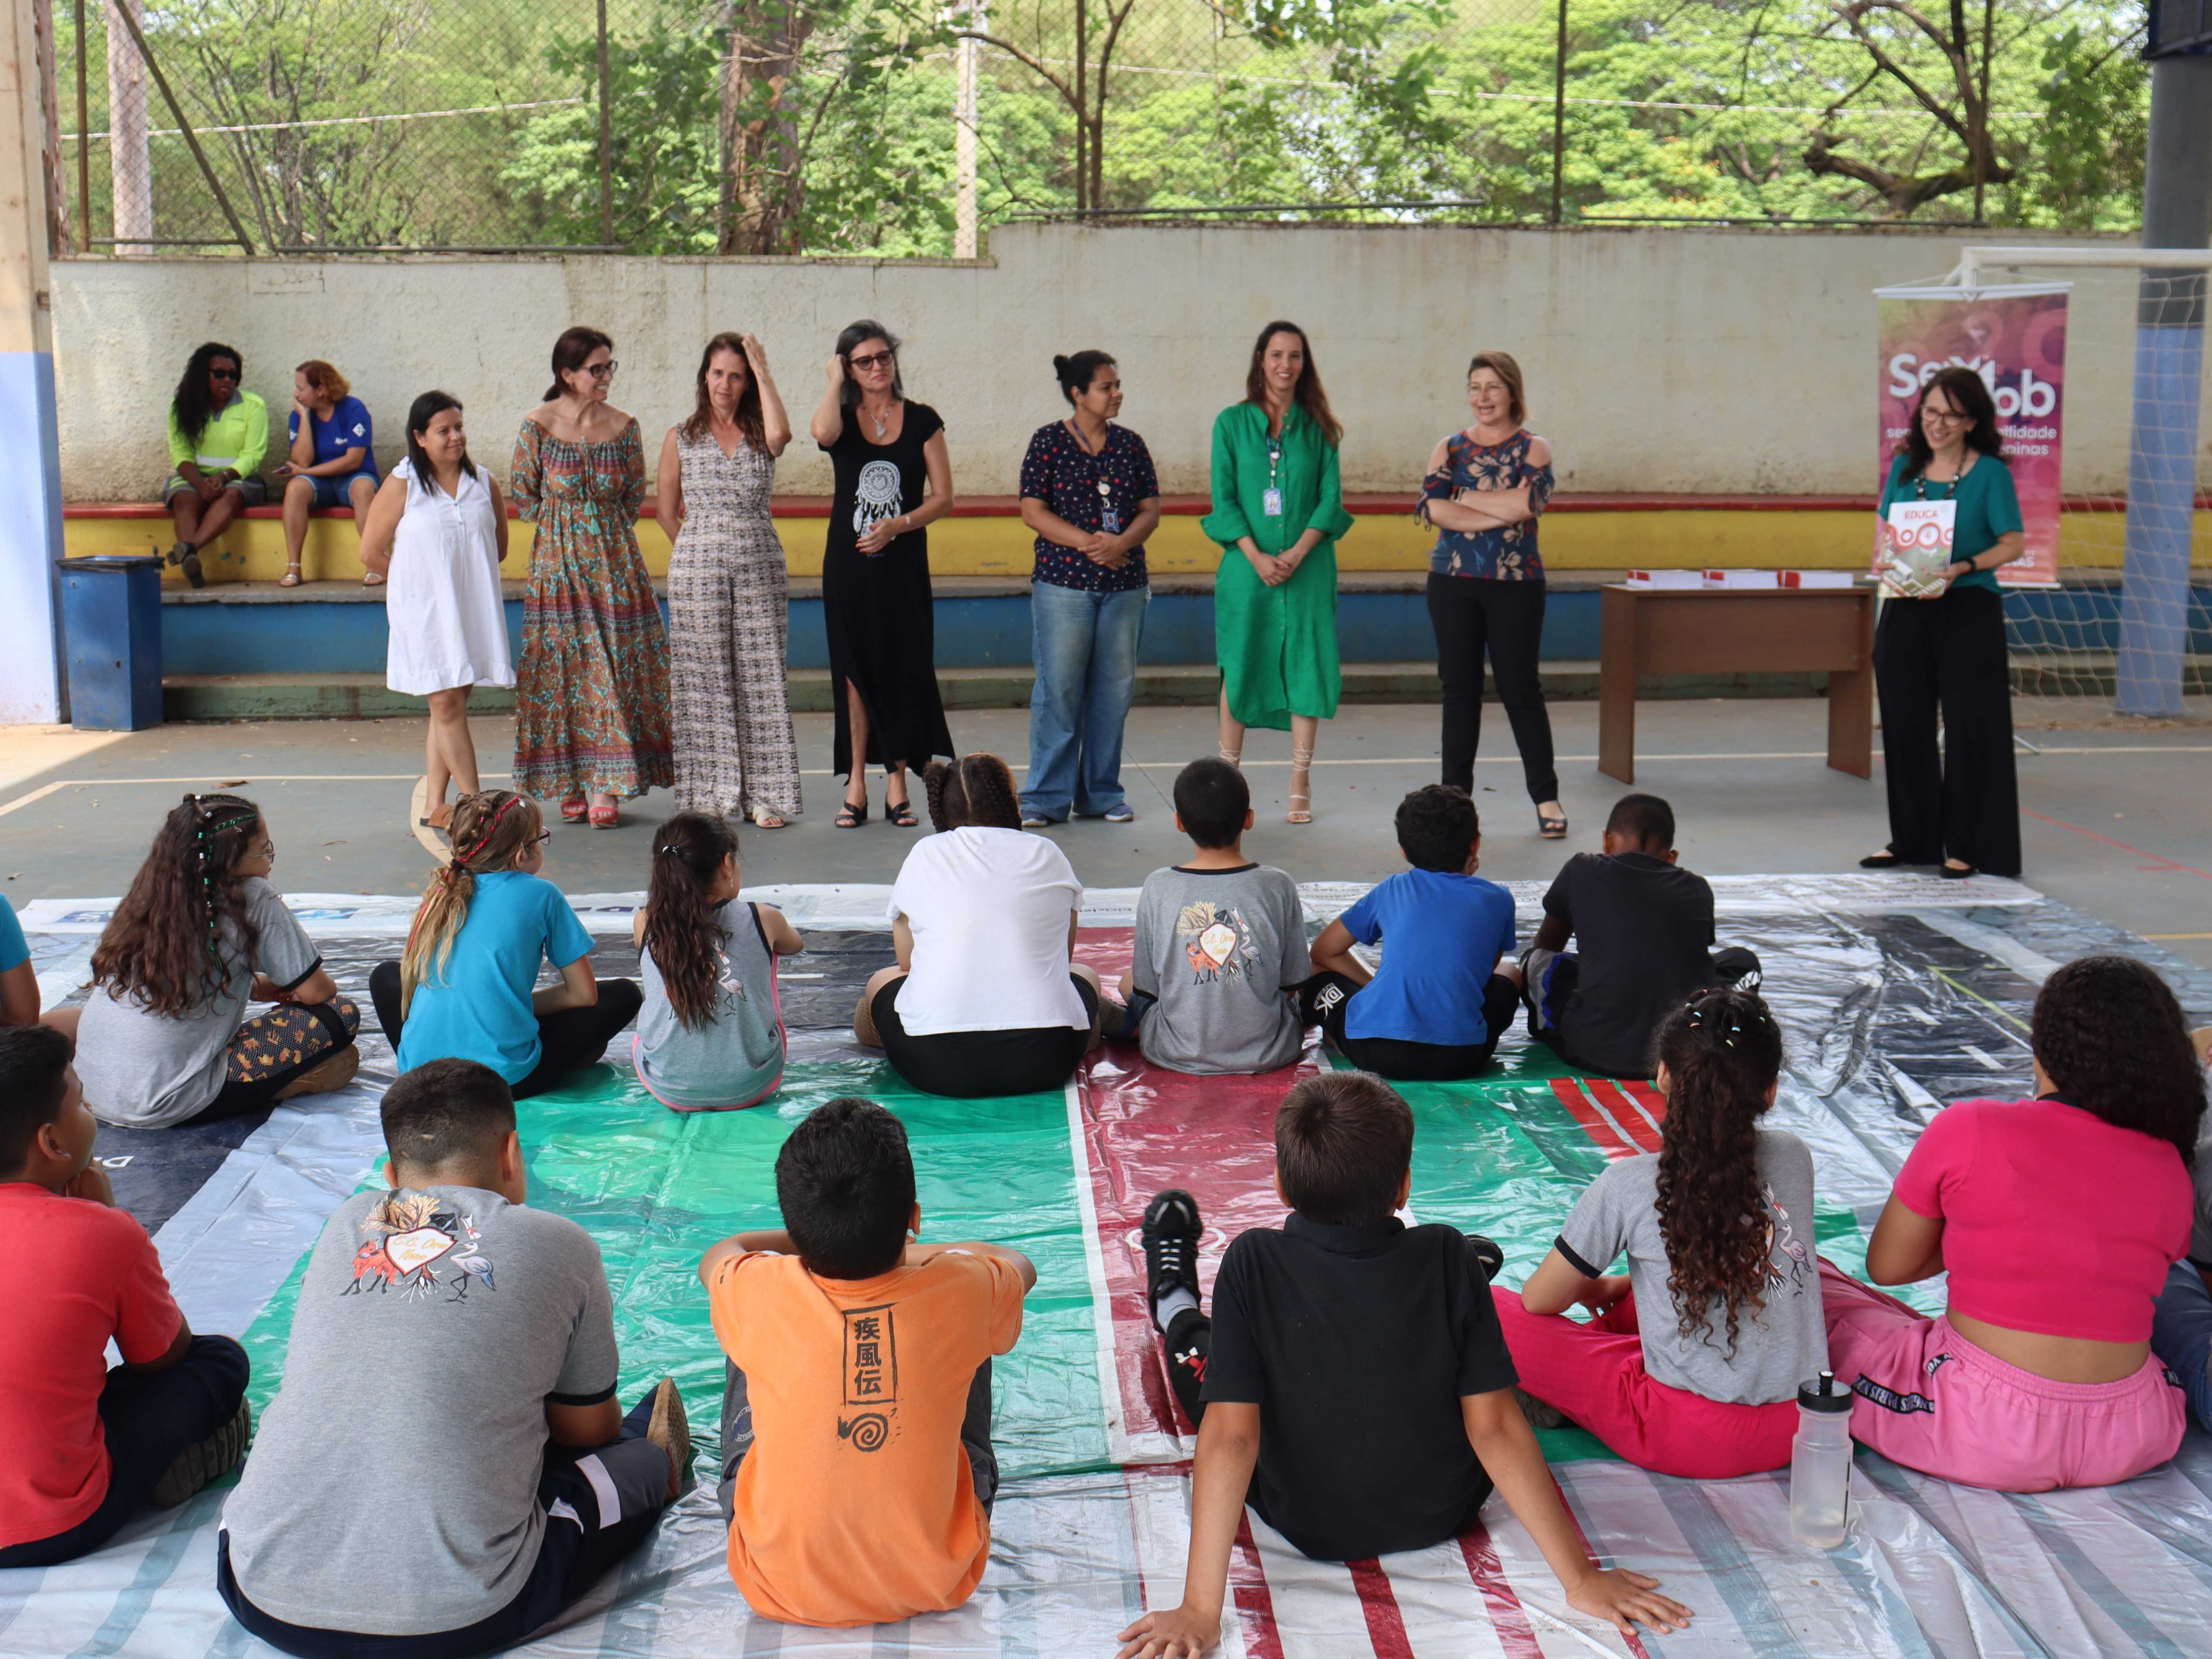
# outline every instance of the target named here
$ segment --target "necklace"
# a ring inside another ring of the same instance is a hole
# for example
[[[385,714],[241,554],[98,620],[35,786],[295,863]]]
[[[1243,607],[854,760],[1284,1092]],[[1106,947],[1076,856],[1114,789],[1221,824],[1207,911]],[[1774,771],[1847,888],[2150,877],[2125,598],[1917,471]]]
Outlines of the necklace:
[[[863,406],[863,410],[873,424],[876,437],[879,441],[884,438],[887,429],[887,420]]]

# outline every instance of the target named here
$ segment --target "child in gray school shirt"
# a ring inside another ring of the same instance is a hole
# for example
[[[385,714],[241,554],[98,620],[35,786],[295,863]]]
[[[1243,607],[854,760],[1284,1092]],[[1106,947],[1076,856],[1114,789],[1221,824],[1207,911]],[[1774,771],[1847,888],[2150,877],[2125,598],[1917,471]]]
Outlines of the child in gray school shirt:
[[[1175,784],[1176,823],[1194,843],[1188,863],[1149,874],[1137,905],[1132,969],[1121,985],[1128,1012],[1115,1035],[1136,1037],[1147,1060],[1168,1069],[1195,1073],[1249,1073],[1277,1069],[1297,1060],[1304,1035],[1292,1000],[1285,995],[1312,974],[1302,902],[1288,874],[1246,860],[1240,835],[1252,825],[1249,792],[1240,772],[1223,761],[1204,758],[1185,768]]]

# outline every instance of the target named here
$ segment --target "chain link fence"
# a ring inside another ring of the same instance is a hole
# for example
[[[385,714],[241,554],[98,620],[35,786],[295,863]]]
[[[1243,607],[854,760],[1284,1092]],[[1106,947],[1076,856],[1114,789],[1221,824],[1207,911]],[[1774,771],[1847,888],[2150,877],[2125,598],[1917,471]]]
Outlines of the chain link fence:
[[[2137,7],[1985,0],[1944,13],[1802,0],[42,0],[49,186],[57,252],[97,254],[554,248],[647,252],[974,254],[994,224],[1041,216],[1109,222],[1226,216],[1492,222],[1964,222],[2130,228],[2138,218],[2146,98]]]

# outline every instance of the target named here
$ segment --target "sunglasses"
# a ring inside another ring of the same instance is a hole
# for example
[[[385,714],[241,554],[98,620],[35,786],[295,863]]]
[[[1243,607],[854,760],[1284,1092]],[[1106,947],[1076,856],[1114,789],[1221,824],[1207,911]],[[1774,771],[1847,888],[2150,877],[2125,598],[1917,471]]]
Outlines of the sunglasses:
[[[619,364],[617,361],[611,360],[605,364],[585,365],[585,372],[596,380],[603,381],[611,380],[618,371]]]
[[[872,368],[890,364],[895,361],[894,355],[889,352],[862,356],[854,356],[848,360],[851,367],[857,368]]]
[[[240,378],[240,371],[235,367],[211,367],[209,371],[210,378],[235,381]]]

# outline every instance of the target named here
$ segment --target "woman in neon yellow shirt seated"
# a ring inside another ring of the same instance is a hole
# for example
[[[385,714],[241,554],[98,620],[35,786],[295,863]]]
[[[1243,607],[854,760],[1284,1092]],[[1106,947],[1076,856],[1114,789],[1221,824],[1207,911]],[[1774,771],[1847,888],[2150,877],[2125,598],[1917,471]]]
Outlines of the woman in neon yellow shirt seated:
[[[246,507],[264,502],[267,490],[258,472],[268,446],[268,414],[262,398],[240,389],[243,357],[229,346],[210,341],[191,354],[170,407],[167,430],[173,471],[162,493],[173,520],[176,539],[168,555],[168,563],[181,566],[191,587],[204,583],[198,550],[219,535]]]

